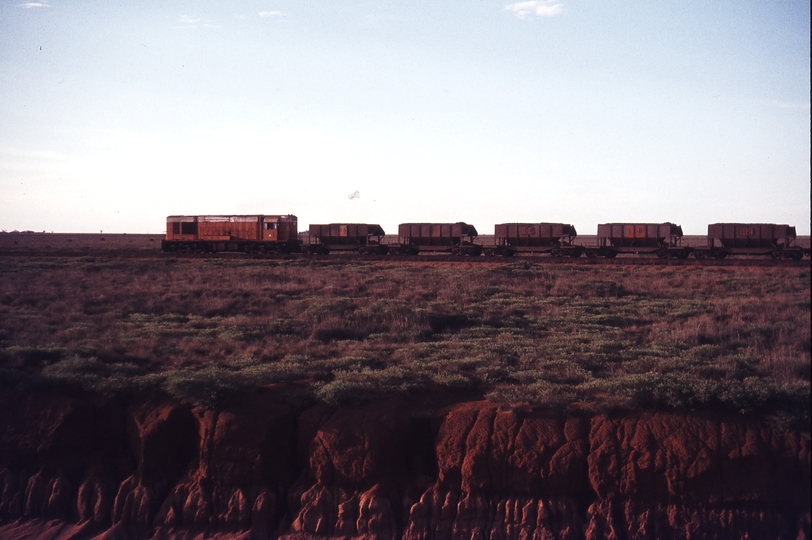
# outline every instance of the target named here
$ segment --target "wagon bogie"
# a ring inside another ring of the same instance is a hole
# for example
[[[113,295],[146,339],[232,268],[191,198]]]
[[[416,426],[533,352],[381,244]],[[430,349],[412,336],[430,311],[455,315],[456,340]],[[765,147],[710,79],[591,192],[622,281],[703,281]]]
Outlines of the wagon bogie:
[[[385,245],[381,244],[382,245],[375,245],[361,246],[358,250],[360,254],[365,255],[387,255],[389,252],[389,247]]]
[[[677,259],[687,259],[690,255],[693,250],[687,247],[680,248],[662,248],[658,249],[656,253],[658,257],[664,259],[668,258]]]
[[[459,256],[479,256],[482,254],[483,250],[482,246],[478,245],[463,245],[461,246],[456,246],[452,247],[450,251],[452,255]]]
[[[499,246],[491,244],[483,247],[483,251],[486,256],[493,256],[512,257],[516,252],[515,250],[506,246]]]
[[[396,247],[398,255],[410,256],[419,254],[419,249],[411,245],[400,245]]]

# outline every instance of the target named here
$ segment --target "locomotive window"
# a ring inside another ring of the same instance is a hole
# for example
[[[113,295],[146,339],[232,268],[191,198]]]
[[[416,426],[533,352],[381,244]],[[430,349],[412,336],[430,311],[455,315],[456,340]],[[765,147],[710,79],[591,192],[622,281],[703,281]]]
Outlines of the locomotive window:
[[[182,222],[181,225],[181,234],[187,234],[192,235],[197,233],[197,224],[193,222]]]
[[[265,226],[266,230],[276,230],[277,228],[277,223],[265,223]]]
[[[179,222],[176,222],[172,223],[172,233],[176,235],[179,234],[180,234],[180,224]]]

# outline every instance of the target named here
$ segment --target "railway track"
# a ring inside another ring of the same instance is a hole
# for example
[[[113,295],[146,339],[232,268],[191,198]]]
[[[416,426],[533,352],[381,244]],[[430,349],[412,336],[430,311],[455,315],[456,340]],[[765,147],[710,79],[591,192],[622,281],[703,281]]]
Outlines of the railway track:
[[[472,257],[428,254],[412,256],[389,255],[385,256],[345,254],[322,255],[284,254],[258,254],[227,252],[213,253],[166,253],[150,250],[102,249],[55,250],[27,249],[26,248],[0,250],[0,258],[87,258],[110,259],[214,259],[237,260],[310,260],[327,263],[359,262],[410,263],[482,264],[487,265],[517,263],[523,262],[544,265],[605,266],[664,266],[668,267],[685,266],[728,267],[810,267],[810,260],[773,260],[769,258],[740,258],[732,257],[721,260],[711,259],[660,259],[656,257],[637,257],[621,255],[613,259],[599,258],[574,258],[562,257],[517,255],[513,257]]]

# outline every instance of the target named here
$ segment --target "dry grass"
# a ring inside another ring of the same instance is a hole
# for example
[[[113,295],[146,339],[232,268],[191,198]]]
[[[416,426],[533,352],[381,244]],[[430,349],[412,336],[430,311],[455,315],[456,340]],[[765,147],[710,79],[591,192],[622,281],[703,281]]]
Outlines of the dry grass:
[[[760,415],[780,424],[809,429],[810,377],[810,271],[804,268],[762,268],[537,266],[527,262],[464,266],[421,263],[153,259],[146,260],[7,258],[0,261],[0,380],[9,386],[48,385],[132,396],[161,391],[207,407],[223,407],[247,388],[295,381],[311,398],[336,403],[360,401],[387,392],[420,392],[438,388],[569,411],[630,407],[713,410],[728,413]]]

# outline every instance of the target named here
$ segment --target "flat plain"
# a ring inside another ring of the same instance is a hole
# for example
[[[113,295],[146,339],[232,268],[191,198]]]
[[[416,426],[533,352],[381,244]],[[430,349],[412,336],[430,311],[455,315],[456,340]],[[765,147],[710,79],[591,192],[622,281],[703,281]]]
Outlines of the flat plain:
[[[427,260],[403,262],[305,259],[267,260],[216,258],[49,256],[0,256],[0,386],[113,395],[124,400],[159,394],[209,408],[227,408],[250,392],[282,385],[291,389],[291,399],[340,405],[357,403],[393,393],[447,392],[504,403],[517,403],[574,414],[608,410],[653,409],[755,417],[776,425],[809,431],[810,387],[810,272],[808,267],[586,266],[512,260],[484,265]],[[100,240],[112,249],[156,250],[154,236],[124,235]]]

